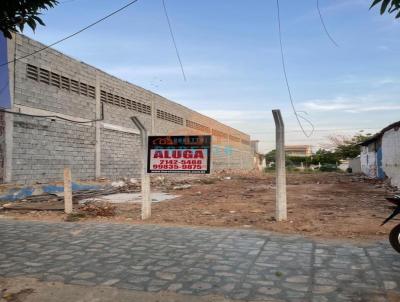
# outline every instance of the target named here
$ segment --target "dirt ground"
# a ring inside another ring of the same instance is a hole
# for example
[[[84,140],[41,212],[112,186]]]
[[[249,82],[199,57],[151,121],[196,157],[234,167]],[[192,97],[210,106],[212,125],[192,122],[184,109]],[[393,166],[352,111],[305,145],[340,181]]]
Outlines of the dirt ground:
[[[85,286],[65,284],[58,282],[43,282],[33,278],[20,277],[10,278],[4,278],[0,277],[0,302],[55,302],[53,301],[64,302],[76,301],[83,302],[120,301],[151,302],[157,302],[161,301],[166,302],[232,302],[232,300],[219,296],[210,295],[202,296],[195,296],[179,294],[165,291],[156,293],[127,290],[106,286]],[[234,300],[239,302],[241,300]]]
[[[365,177],[341,173],[291,173],[287,175],[288,220],[284,222],[276,222],[274,218],[275,206],[275,195],[274,174],[225,174],[213,176],[175,181],[158,177],[153,184],[154,190],[166,192],[180,196],[172,200],[152,204],[152,217],[144,222],[140,220],[140,204],[116,204],[116,215],[109,217],[76,217],[81,221],[93,221],[135,223],[145,223],[178,225],[250,228],[303,235],[320,238],[366,240],[385,239],[394,223],[381,227],[381,221],[391,213],[391,206],[383,197],[394,192],[383,183],[366,179]],[[18,219],[62,221],[67,217],[62,212],[32,211],[7,211],[0,212],[3,217]],[[190,184],[190,188],[178,190],[172,188],[178,183],[181,184]]]

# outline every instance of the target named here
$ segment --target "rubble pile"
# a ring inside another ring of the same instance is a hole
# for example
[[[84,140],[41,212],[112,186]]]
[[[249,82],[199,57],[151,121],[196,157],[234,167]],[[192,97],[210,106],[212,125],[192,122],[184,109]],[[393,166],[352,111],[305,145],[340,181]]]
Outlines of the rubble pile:
[[[86,203],[79,208],[79,211],[84,213],[88,215],[89,216],[95,216],[108,217],[115,216],[116,212],[116,206],[112,205],[108,203]]]
[[[399,189],[396,187],[392,186],[389,179],[387,178],[383,179],[379,179],[371,178],[365,175],[355,175],[351,177],[351,182],[366,183],[373,185],[377,188],[381,188],[385,189],[386,193],[389,194],[399,193]]]

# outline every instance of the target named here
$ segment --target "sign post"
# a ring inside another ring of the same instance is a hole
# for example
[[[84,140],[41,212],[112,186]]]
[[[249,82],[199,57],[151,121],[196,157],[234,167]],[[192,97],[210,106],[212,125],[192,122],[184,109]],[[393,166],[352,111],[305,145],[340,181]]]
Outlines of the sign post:
[[[151,214],[151,206],[150,185],[151,185],[150,181],[150,177],[147,173],[147,167],[146,167],[148,160],[147,143],[148,139],[148,135],[147,130],[137,117],[131,117],[132,121],[139,130],[141,135],[141,143],[142,147],[143,161],[141,177],[141,187],[142,201],[141,216],[142,220],[150,218]]]
[[[287,219],[287,209],[286,186],[286,178],[285,159],[284,124],[281,114],[280,110],[279,109],[275,110],[272,110],[276,128],[276,157],[275,161],[276,175],[276,217],[275,217],[277,221],[283,221]]]
[[[168,136],[148,136],[147,130],[137,117],[131,117],[131,119],[140,132],[143,157],[143,161],[141,177],[142,204],[141,215],[142,220],[150,218],[151,214],[151,202],[150,189],[151,185],[150,180],[150,173],[183,173],[210,174],[211,152],[211,135]]]

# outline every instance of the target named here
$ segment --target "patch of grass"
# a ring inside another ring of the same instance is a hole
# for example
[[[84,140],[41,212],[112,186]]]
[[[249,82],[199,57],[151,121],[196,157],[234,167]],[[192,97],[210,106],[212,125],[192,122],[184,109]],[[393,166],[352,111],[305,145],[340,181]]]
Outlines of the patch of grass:
[[[70,213],[69,215],[68,213],[64,220],[68,222],[74,222],[86,217],[86,214],[84,213]]]
[[[2,298],[5,300],[3,301],[12,302],[16,302],[25,301],[28,295],[34,293],[34,289],[30,288],[26,288],[28,289],[23,289],[16,293],[5,293],[3,296],[1,292],[0,293],[0,299]],[[3,291],[5,291],[4,289]]]
[[[276,271],[275,274],[276,277],[283,277],[283,273],[279,271]]]

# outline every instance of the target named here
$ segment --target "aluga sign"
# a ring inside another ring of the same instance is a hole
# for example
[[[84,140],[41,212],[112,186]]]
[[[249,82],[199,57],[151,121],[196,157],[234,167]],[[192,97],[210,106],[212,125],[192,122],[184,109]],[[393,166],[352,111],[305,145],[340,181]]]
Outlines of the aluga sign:
[[[148,141],[148,158],[147,173],[185,173],[208,174],[210,173],[211,141],[211,136],[204,135],[202,136],[149,136]]]

